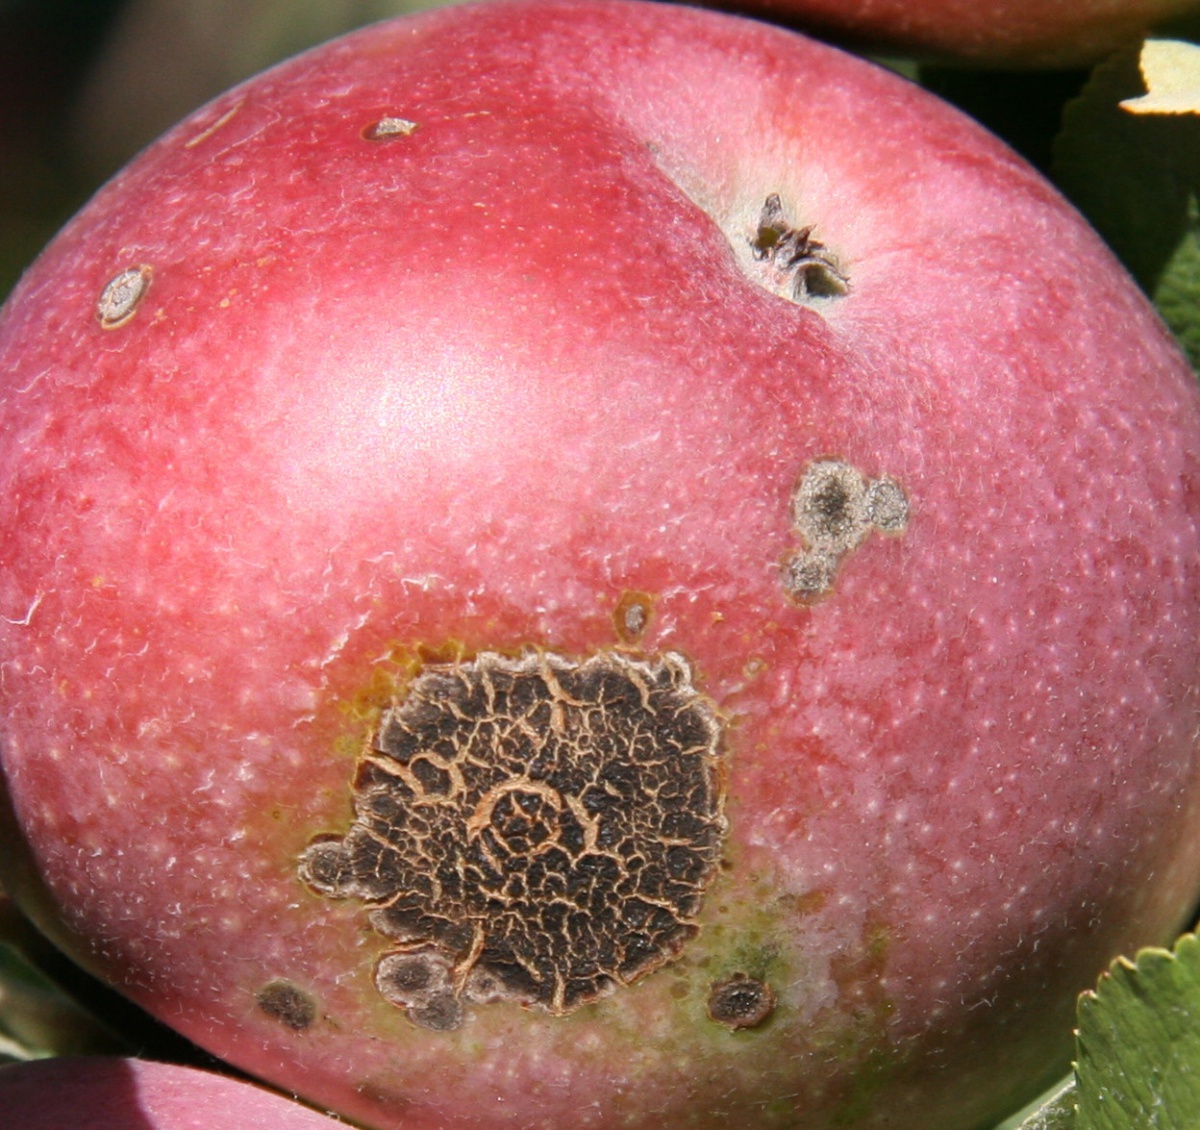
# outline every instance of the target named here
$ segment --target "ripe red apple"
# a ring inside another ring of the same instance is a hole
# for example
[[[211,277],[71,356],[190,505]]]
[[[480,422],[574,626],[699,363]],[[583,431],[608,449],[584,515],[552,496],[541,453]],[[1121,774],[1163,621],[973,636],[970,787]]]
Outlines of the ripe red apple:
[[[66,1057],[0,1067],[0,1110],[5,1126],[22,1130],[267,1130],[333,1130],[343,1124],[260,1087],[206,1071],[156,1062],[100,1057],[88,1058]]]
[[[1198,0],[935,0],[740,0],[736,7],[793,22],[808,29],[870,49],[926,59],[1014,68],[1087,67],[1122,47],[1134,46],[1148,33],[1174,20],[1200,12]]]
[[[459,8],[376,26],[270,71],[186,120],[115,179],[50,247],[13,296],[0,327],[0,717],[12,815],[6,882],[58,943],[185,1034],[244,1069],[375,1127],[522,1127],[968,1127],[1019,1103],[1066,1064],[1074,999],[1117,952],[1171,937],[1200,887],[1200,400],[1186,365],[1138,291],[1082,221],[1024,164],[965,118],[891,74],[778,29],[711,13],[638,3],[532,1]]]

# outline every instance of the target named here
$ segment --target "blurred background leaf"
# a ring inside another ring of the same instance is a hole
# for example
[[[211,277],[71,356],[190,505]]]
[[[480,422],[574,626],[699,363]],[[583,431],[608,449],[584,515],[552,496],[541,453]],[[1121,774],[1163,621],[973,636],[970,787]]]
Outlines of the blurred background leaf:
[[[35,255],[86,196],[91,185],[76,166],[67,137],[82,78],[95,57],[119,6],[114,0],[4,0],[0,8],[0,295],[5,295],[21,269]]]

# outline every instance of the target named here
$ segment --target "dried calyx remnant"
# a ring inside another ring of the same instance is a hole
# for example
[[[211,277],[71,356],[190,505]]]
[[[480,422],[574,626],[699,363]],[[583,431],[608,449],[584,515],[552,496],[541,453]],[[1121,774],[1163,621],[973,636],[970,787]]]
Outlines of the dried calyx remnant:
[[[832,591],[842,559],[873,531],[894,535],[902,533],[908,527],[909,501],[900,485],[886,476],[871,481],[850,464],[835,458],[815,460],[808,467],[792,497],[792,516],[794,527],[806,546],[787,560],[784,571],[784,587],[789,596],[802,603],[813,603]]]
[[[419,1026],[445,1031],[462,1025],[469,1005],[507,999],[562,1015],[672,960],[697,929],[695,921],[724,840],[722,736],[717,709],[694,687],[688,661],[673,652],[650,660],[604,650],[579,663],[544,651],[512,658],[486,652],[464,662],[426,665],[383,717],[356,770],[354,823],[343,837],[318,839],[303,853],[300,878],[324,896],[363,899],[375,929],[395,944],[376,966],[376,986]]]
[[[788,222],[779,194],[771,194],[766,199],[759,217],[756,233],[749,243],[754,260],[767,263],[782,278],[790,281],[791,295],[796,302],[803,302],[809,299],[837,297],[848,294],[849,280],[840,267],[837,257],[822,243],[812,237],[813,226],[795,228]]]

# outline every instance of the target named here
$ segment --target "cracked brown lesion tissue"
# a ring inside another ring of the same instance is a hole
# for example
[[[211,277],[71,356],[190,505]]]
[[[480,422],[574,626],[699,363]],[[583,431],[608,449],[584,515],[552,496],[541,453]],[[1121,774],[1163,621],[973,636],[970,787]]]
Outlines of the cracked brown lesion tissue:
[[[462,1025],[469,1005],[506,999],[561,1015],[634,981],[675,957],[694,933],[706,886],[718,865],[725,833],[722,734],[717,708],[693,686],[690,664],[675,652],[644,660],[605,650],[579,662],[542,651],[513,658],[486,652],[464,662],[426,665],[383,717],[359,764],[354,785],[355,820],[344,837],[315,840],[301,857],[300,878],[326,897],[362,899],[375,929],[395,944],[376,966],[376,987],[421,1027],[445,1031]]]
[[[908,528],[909,502],[902,487],[888,476],[868,480],[861,472],[839,458],[816,459],[807,468],[791,499],[793,527],[804,543],[804,549],[792,555],[785,564],[783,582],[787,595],[799,603],[814,603],[832,592],[842,561],[873,532],[897,536]]]

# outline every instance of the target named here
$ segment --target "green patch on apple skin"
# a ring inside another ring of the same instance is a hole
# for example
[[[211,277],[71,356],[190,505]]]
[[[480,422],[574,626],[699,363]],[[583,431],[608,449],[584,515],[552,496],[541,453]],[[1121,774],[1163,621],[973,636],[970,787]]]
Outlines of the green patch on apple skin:
[[[850,1027],[842,1033],[832,1050],[842,1058],[856,1063],[853,1088],[847,1093],[833,1121],[833,1125],[856,1126],[875,1108],[879,1094],[902,1068],[906,1057],[887,1041],[887,1024],[894,1011],[894,1003],[881,987],[892,936],[885,922],[870,918],[863,931],[861,952],[857,955],[846,959],[835,974],[840,988],[844,993],[857,986],[859,1002],[852,1014]]]
[[[898,1066],[897,1055],[883,1048],[875,1047],[870,1050],[865,1059],[858,1065],[853,1088],[832,1120],[834,1126],[858,1126],[876,1108],[879,1094],[891,1080]]]

